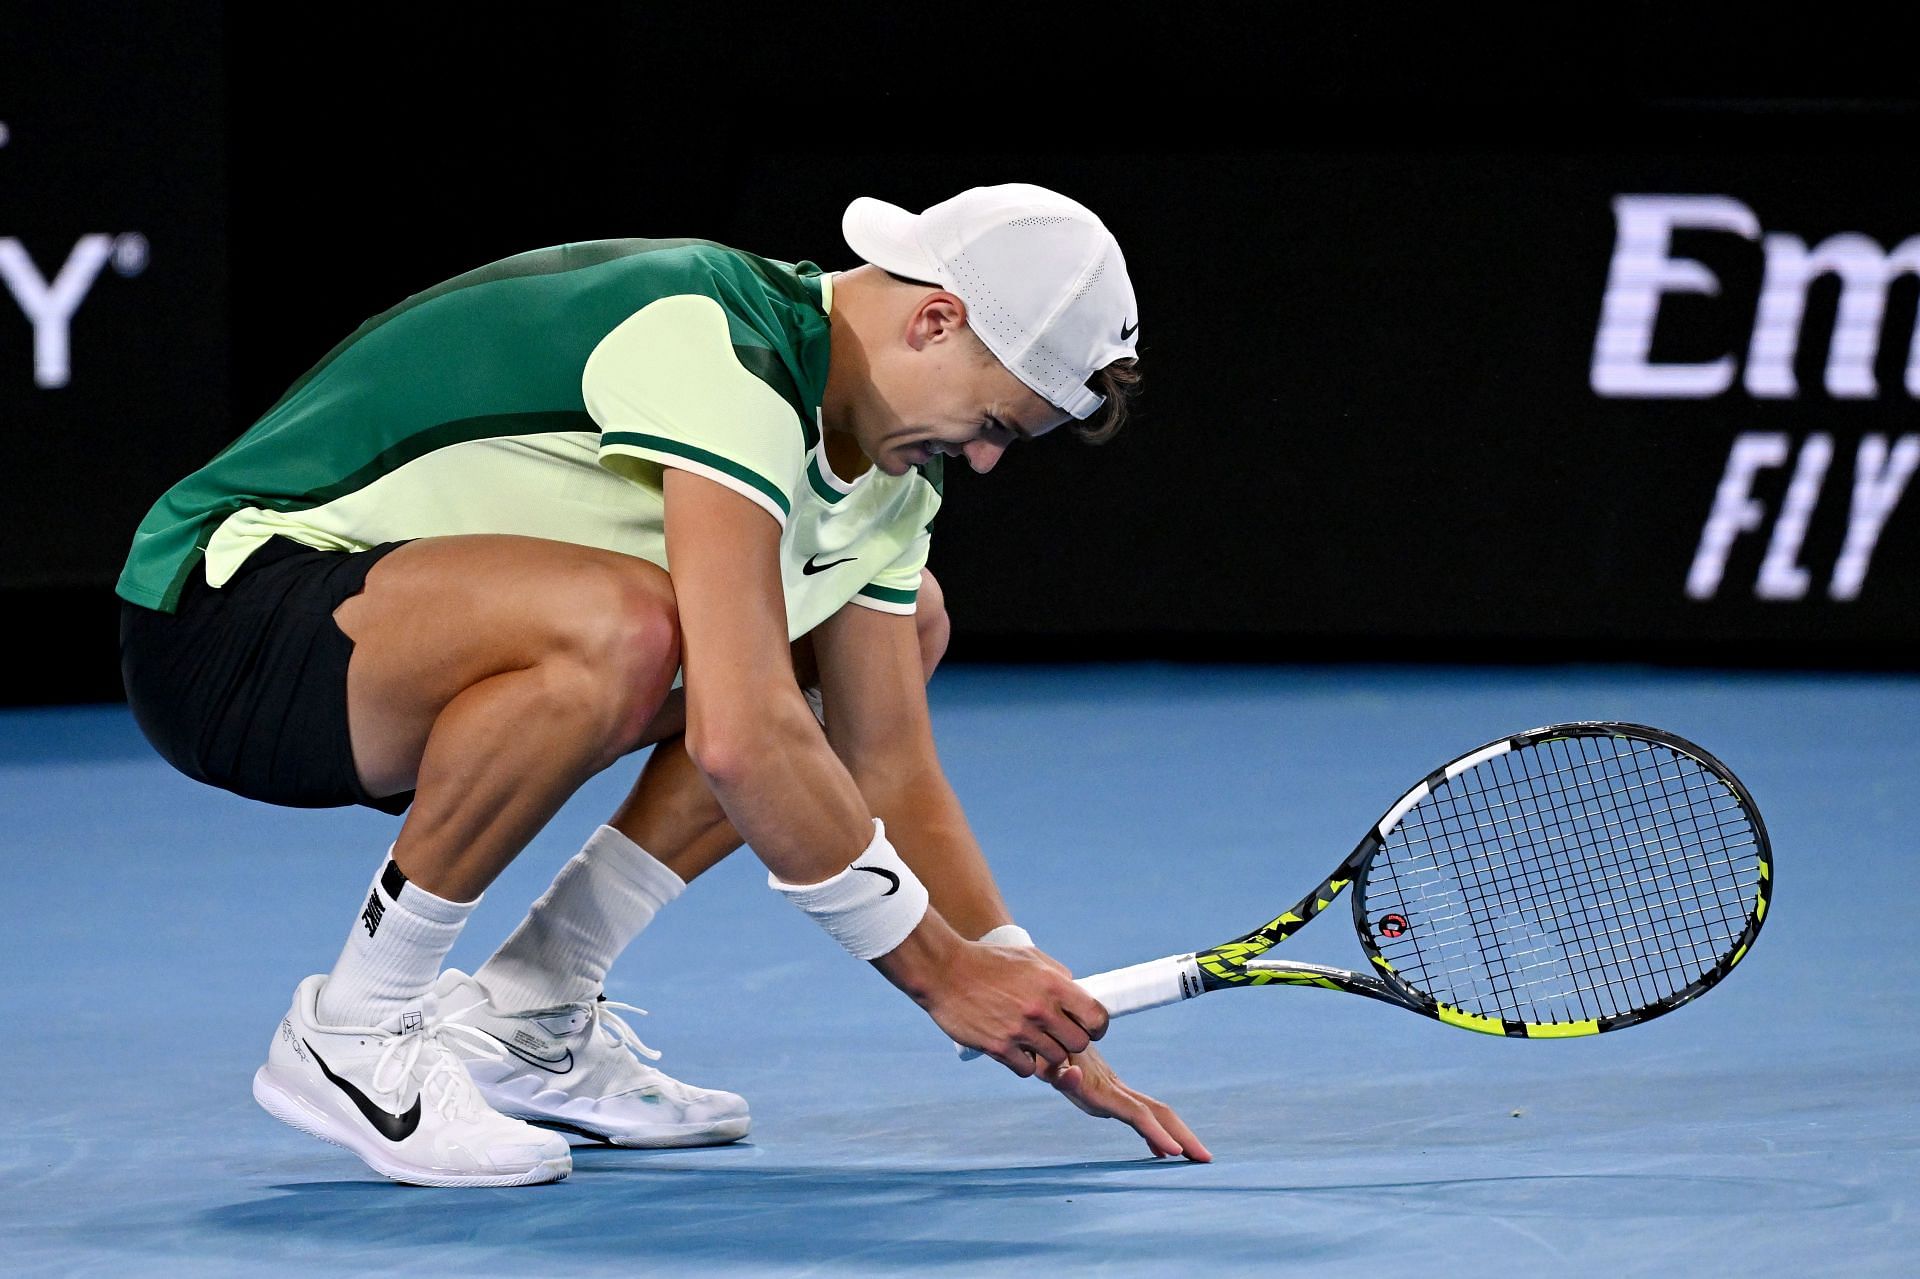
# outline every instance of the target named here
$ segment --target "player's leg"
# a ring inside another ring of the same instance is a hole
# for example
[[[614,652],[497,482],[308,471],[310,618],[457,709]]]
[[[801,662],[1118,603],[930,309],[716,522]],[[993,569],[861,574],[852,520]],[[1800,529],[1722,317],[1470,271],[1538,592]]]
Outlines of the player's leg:
[[[411,810],[368,895],[368,910],[320,997],[319,1015],[346,1024],[375,1024],[426,990],[478,894],[588,777],[637,743],[663,698],[678,663],[678,634],[671,585],[659,568],[634,558],[562,543],[518,537],[474,536],[427,539],[400,547],[371,568],[360,591],[334,609],[333,620],[353,645],[345,689],[352,753],[360,784],[374,797],[413,791]]]
[[[303,983],[256,1083],[256,1096],[277,1118],[352,1149],[388,1177],[431,1184],[519,1184],[561,1176],[571,1167],[563,1140],[497,1114],[473,1089],[460,1055],[503,1056],[480,1032],[442,1019],[429,990],[479,893],[587,777],[642,741],[678,665],[678,629],[670,583],[659,568],[630,557],[537,539],[479,536],[422,540],[393,550],[367,573],[361,590],[335,607],[330,620],[353,644],[344,690],[353,761],[361,787],[371,797],[413,795],[410,814],[357,913],[333,972]]]
[[[347,684],[354,757],[362,781],[375,796],[414,789],[415,799],[393,857],[414,883],[461,898],[477,895],[584,780],[639,744],[662,704],[679,664],[679,636],[671,582],[661,569],[635,558],[591,548],[527,538],[478,536],[428,539],[400,548],[371,570],[363,591],[337,608],[334,619],[356,646]]]
[[[742,844],[677,735],[656,745],[623,805],[564,868],[514,933],[472,978],[450,970],[437,989],[448,1005],[466,1008],[465,1019],[526,1050],[501,1063],[469,1063],[490,1100],[506,1112],[558,1123],[628,1146],[717,1144],[744,1136],[750,1124],[746,1102],[733,1093],[689,1086],[633,1059],[627,1048],[630,1034],[597,1000],[613,961],[687,883]],[[946,649],[949,627],[938,583],[925,573],[917,611],[924,669],[929,679]],[[803,641],[795,646],[796,677],[807,688],[815,682],[810,647]],[[671,731],[676,708],[670,700],[653,731]],[[596,1069],[573,1073],[585,1061]],[[567,1078],[552,1068],[565,1062]]]

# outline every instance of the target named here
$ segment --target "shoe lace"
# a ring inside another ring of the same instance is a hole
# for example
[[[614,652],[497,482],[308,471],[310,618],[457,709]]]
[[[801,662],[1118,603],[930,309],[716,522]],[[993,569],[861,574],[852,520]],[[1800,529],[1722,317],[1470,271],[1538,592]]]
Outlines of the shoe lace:
[[[428,1098],[443,1118],[471,1118],[482,1103],[460,1056],[444,1041],[457,1035],[474,1055],[498,1062],[507,1056],[486,1034],[457,1021],[435,1020],[391,1039],[377,1059],[371,1081],[377,1091],[395,1091],[400,1083],[410,1077],[419,1079],[421,1096]]]
[[[592,1019],[596,1030],[603,1030],[616,1042],[624,1045],[650,1060],[659,1060],[662,1054],[646,1045],[623,1019],[614,1010],[621,1010],[642,1016],[650,1015],[645,1009],[623,1002],[610,1000],[602,996],[590,1005]]]

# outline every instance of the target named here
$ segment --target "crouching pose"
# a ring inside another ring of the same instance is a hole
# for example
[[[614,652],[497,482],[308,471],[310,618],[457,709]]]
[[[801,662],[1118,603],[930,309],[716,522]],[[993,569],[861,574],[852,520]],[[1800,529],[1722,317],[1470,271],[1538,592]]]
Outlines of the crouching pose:
[[[749,1127],[743,1100],[667,1078],[601,990],[612,960],[690,880],[744,840],[768,867],[770,885],[919,1004],[948,1035],[1027,1077],[1040,1073],[1083,1109],[1130,1123],[1156,1153],[1208,1157],[1172,1111],[1124,1086],[1093,1051],[1107,1013],[1013,925],[934,752],[923,684],[944,643],[945,616],[925,568],[945,457],[988,472],[1006,448],[1065,426],[1096,439],[1117,430],[1132,382],[1138,315],[1118,244],[1089,210],[1048,190],[1018,185],[973,189],[916,215],[869,198],[849,206],[843,231],[865,266],[833,275],[691,240],[587,242],[519,255],[430,288],[360,326],[228,449],[164,494],[139,528],[121,583],[123,672],[136,720],[161,754],[189,776],[249,797],[294,807],[362,803],[406,818],[350,915],[347,943],[332,970],[301,982],[254,1081],[255,1098],[280,1120],[352,1151],[388,1178],[429,1185],[518,1185],[561,1179],[572,1166],[561,1128],[629,1146],[733,1141]],[[471,977],[441,966],[480,893],[590,776],[645,745],[657,746],[627,802],[587,842],[498,952]]]

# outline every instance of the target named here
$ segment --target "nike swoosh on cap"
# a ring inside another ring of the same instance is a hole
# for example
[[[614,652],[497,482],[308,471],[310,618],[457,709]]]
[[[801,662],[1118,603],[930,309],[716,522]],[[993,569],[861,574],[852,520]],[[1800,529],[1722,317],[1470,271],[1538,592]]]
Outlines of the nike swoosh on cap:
[[[406,1139],[416,1130],[421,1116],[421,1101],[418,1095],[409,1110],[401,1114],[389,1113],[374,1103],[354,1085],[333,1073],[311,1044],[302,1040],[327,1079],[341,1089],[352,1101],[369,1123],[387,1140],[397,1143]]]

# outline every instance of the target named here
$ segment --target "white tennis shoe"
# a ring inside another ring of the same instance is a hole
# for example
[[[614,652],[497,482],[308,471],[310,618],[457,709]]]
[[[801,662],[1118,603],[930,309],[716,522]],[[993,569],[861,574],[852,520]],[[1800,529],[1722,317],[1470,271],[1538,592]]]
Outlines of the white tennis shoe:
[[[431,994],[381,1027],[335,1027],[318,1024],[315,1005],[326,975],[314,975],[301,982],[253,1084],[254,1097],[270,1114],[295,1128],[353,1152],[377,1172],[395,1181],[426,1186],[519,1186],[561,1180],[572,1171],[571,1155],[564,1138],[502,1115],[484,1102],[453,1042],[477,1056],[505,1056],[489,1038],[467,1026],[438,1018]]]
[[[452,968],[443,973],[433,990],[446,1019],[483,1031],[496,1051],[467,1058],[468,1069],[487,1101],[504,1114],[622,1147],[680,1147],[725,1144],[745,1136],[751,1124],[747,1104],[738,1094],[686,1085],[637,1059],[661,1056],[641,1042],[617,1011],[645,1014],[643,1009],[606,999],[517,1014],[497,1012],[479,981]]]

